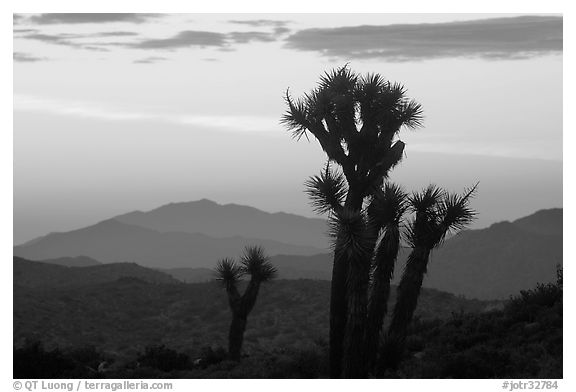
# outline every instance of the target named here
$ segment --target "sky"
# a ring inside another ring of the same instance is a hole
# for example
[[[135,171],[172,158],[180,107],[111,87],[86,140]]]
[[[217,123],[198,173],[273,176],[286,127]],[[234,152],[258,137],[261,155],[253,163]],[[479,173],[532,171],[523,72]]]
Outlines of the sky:
[[[51,232],[80,228],[131,210],[149,210],[167,203],[208,198],[220,203],[246,204],[271,212],[282,211],[315,217],[304,192],[304,180],[320,171],[326,158],[315,139],[295,141],[279,121],[286,108],[283,97],[288,87],[295,98],[313,89],[322,73],[345,64],[358,73],[376,72],[405,85],[409,95],[423,105],[425,117],[423,129],[402,131],[398,137],[406,143],[405,158],[390,176],[408,190],[419,190],[431,182],[457,192],[479,181],[479,190],[474,205],[480,214],[473,227],[484,227],[497,221],[517,219],[543,208],[562,207],[562,46],[562,17],[557,15],[489,14],[373,14],[15,14],[13,19],[14,167],[14,244],[18,244]]]

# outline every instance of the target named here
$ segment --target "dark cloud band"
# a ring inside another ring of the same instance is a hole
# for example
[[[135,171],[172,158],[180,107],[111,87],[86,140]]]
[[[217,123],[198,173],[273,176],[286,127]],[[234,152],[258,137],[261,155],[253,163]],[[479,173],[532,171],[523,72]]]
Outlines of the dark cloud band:
[[[562,34],[563,18],[554,16],[524,16],[511,18],[499,18],[459,22],[427,24],[412,24],[377,26],[362,26],[331,28],[317,28],[298,31],[286,39],[286,47],[303,51],[315,51],[326,56],[348,59],[361,58],[383,58],[393,61],[403,61],[453,57],[480,57],[490,59],[515,59],[562,52],[563,39]]]
[[[182,31],[173,37],[164,39],[150,39],[127,45],[130,47],[140,49],[172,49],[192,47],[206,47],[210,46],[214,47],[218,47],[226,45],[226,34],[203,31]]]
[[[142,23],[154,18],[160,17],[162,14],[124,13],[46,13],[44,14],[34,15],[29,18],[30,22],[37,24],[74,24],[97,23],[112,23],[117,22]]]

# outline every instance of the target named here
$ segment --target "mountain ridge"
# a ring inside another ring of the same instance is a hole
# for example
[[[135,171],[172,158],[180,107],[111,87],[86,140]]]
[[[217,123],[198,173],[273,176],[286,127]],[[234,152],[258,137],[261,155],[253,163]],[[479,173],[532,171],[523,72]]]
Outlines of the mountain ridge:
[[[14,248],[14,255],[36,260],[56,257],[85,255],[103,262],[134,261],[144,266],[159,269],[184,282],[202,282],[210,279],[210,271],[221,257],[238,257],[244,245],[257,244],[264,246],[283,279],[314,279],[327,280],[331,279],[332,255],[325,250],[313,248],[299,248],[289,244],[270,243],[260,239],[247,239],[234,232],[234,236],[226,238],[215,238],[205,234],[168,231],[163,232],[110,218],[91,226],[66,233],[55,233],[42,237],[31,245]],[[443,246],[432,252],[428,273],[424,282],[425,286],[474,298],[491,299],[504,298],[521,290],[533,287],[537,282],[554,281],[556,264],[562,264],[562,244],[563,210],[559,208],[539,210],[532,214],[510,221],[497,222],[485,228],[464,230],[448,238]],[[99,245],[108,252],[89,252],[90,247],[77,246],[83,242],[69,233],[85,234],[99,238]],[[196,202],[174,203],[162,206],[156,210],[166,208],[171,211],[169,215],[177,215],[182,205],[222,207],[217,203],[204,199]],[[394,282],[397,283],[409,249],[400,249]],[[241,211],[257,210],[252,207],[244,206]],[[59,241],[67,238],[64,248]],[[265,217],[273,215],[260,211]]]
[[[556,264],[562,264],[562,209],[555,209],[540,210],[528,216],[511,221],[501,221],[482,229],[463,230],[447,239],[444,245],[432,252],[428,272],[424,280],[424,287],[437,289],[472,298],[489,299],[503,299],[520,291],[534,287],[537,283],[554,282],[556,277]],[[277,268],[280,279],[310,279],[331,280],[332,256],[329,252],[310,256],[276,255],[271,257],[271,261]],[[202,282],[207,280],[207,276],[190,269],[183,269],[172,274],[176,279],[188,282]],[[399,254],[392,283],[398,284],[402,270],[410,250],[402,247]],[[534,227],[535,223],[541,222],[543,218],[549,223],[543,227]]]
[[[159,284],[177,284],[182,283],[167,274],[159,271],[143,267],[135,263],[114,263],[77,267],[71,267],[60,265],[33,261],[13,256],[13,279],[14,285],[33,289],[43,289],[62,288],[81,287],[115,281],[122,278],[132,278],[139,279],[145,282]]]
[[[262,245],[270,255],[285,253],[303,255],[321,253],[321,249],[282,243],[277,241],[237,236],[226,238],[214,238],[202,233],[170,232],[160,232],[147,228],[124,223],[112,218],[99,222],[94,225],[64,233],[53,233],[43,237],[31,245],[13,247],[14,255],[33,260],[38,260],[64,257],[87,256],[102,262],[137,261],[144,266],[159,268],[194,266],[198,267],[211,266],[220,258],[240,254],[245,245]]]
[[[216,238],[224,238],[241,233],[243,237],[266,239],[282,242],[288,242],[295,245],[304,246],[310,246],[321,249],[328,247],[329,243],[327,233],[326,220],[318,218],[311,218],[284,212],[269,213],[250,206],[231,203],[227,204],[219,204],[207,199],[202,199],[197,201],[170,203],[145,212],[141,211],[134,211],[113,217],[118,221],[152,229],[162,232],[174,231],[192,233],[203,233]]]

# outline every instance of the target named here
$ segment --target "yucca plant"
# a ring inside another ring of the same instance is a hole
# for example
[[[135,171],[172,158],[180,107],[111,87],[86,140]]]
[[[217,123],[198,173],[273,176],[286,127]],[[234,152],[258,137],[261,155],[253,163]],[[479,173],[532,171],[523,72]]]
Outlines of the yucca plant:
[[[416,308],[418,299],[432,250],[442,244],[448,232],[464,229],[474,218],[476,213],[470,206],[470,202],[476,191],[478,183],[460,195],[447,192],[433,185],[420,192],[413,193],[409,199],[409,208],[415,215],[411,221],[406,232],[406,239],[412,249],[405,266],[397,291],[397,298],[390,325],[381,348],[377,371],[379,375],[383,375],[384,371],[390,368],[394,369],[398,366],[403,352],[407,329]]]
[[[244,334],[247,323],[247,317],[255,305],[261,284],[275,278],[277,272],[275,267],[270,263],[262,248],[258,246],[251,246],[245,248],[239,264],[232,259],[228,258],[223,259],[218,262],[215,271],[218,279],[226,290],[228,297],[229,304],[232,314],[232,320],[229,331],[228,352],[230,359],[235,360],[240,359]],[[250,275],[250,279],[244,293],[241,295],[238,289],[238,284],[244,275]]]
[[[400,247],[403,217],[408,207],[407,200],[407,195],[402,188],[394,184],[387,183],[382,191],[375,193],[367,211],[369,218],[373,225],[381,229],[383,234],[374,252],[374,258],[371,285],[368,298],[368,307],[366,341],[366,347],[368,358],[368,368],[371,369],[375,366],[384,318],[387,312],[387,307],[390,291],[390,285],[393,275],[396,261]]]
[[[401,161],[405,144],[396,138],[403,127],[414,128],[421,126],[422,116],[421,106],[413,100],[407,98],[405,89],[401,84],[389,82],[378,74],[358,75],[345,66],[323,75],[317,87],[301,98],[294,101],[287,90],[286,99],[288,109],[281,121],[290,129],[294,138],[300,139],[310,134],[315,137],[328,157],[328,164],[322,174],[311,178],[308,183],[308,192],[317,211],[330,214],[335,225],[334,258],[331,286],[330,315],[330,377],[365,377],[367,360],[364,348],[367,307],[366,291],[369,284],[369,274],[373,257],[373,252],[380,229],[371,225],[363,210],[364,203],[380,190],[391,169]],[[341,173],[330,169],[330,163],[336,163],[341,169]],[[358,233],[351,237],[350,228],[359,229]]]

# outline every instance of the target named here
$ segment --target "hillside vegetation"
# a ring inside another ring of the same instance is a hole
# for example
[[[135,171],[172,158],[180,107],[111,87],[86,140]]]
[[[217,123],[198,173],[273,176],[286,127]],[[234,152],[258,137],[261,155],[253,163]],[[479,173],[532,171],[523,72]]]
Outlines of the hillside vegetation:
[[[117,281],[81,287],[38,289],[15,286],[14,303],[15,378],[41,377],[178,378],[256,378],[327,377],[327,350],[329,282],[308,280],[280,280],[264,286],[246,330],[245,356],[239,364],[224,360],[227,331],[230,319],[225,294],[215,283],[193,284],[154,284],[131,278],[124,278]],[[562,288],[556,284],[546,284],[520,294],[506,303],[465,300],[443,292],[425,289],[418,307],[417,318],[410,328],[406,358],[401,368],[388,377],[426,378],[562,378]],[[110,365],[105,371],[94,371],[104,360]],[[29,363],[38,363],[35,369]]]

